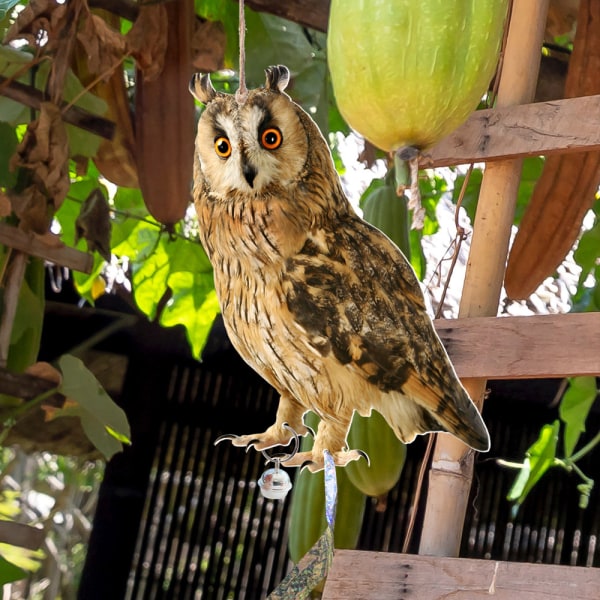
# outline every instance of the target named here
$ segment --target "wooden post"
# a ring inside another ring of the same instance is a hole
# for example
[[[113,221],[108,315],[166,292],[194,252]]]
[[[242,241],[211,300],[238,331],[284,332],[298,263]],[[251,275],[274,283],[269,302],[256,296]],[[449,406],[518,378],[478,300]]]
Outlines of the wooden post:
[[[495,316],[498,308],[522,164],[522,159],[493,162],[486,166],[477,209],[470,254],[458,317]],[[420,554],[443,556],[458,556],[472,478],[474,452],[456,439],[446,434],[438,434],[430,471],[427,500],[419,550]],[[536,85],[548,4],[548,0],[514,0],[496,105],[500,107],[531,102]],[[472,398],[481,406],[486,384],[486,379],[464,379],[463,383]]]

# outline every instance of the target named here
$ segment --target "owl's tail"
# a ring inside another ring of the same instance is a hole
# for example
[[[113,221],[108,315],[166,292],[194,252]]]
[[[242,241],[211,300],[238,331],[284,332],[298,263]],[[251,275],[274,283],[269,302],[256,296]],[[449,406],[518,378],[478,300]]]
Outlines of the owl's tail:
[[[376,407],[399,438],[406,443],[412,442],[416,435],[431,432],[449,432],[475,450],[486,452],[490,449],[490,436],[479,411],[462,386],[458,383],[453,387],[451,395],[419,385],[418,395],[404,389],[404,394],[392,393],[381,407]]]

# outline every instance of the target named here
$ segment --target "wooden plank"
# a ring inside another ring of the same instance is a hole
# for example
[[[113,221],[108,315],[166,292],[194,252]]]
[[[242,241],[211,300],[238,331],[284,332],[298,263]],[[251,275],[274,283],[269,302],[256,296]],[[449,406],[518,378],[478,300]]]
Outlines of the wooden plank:
[[[93,266],[93,255],[83,252],[67,246],[51,246],[43,242],[42,239],[5,223],[0,223],[0,243],[13,248],[30,255],[45,259],[53,263],[86,273],[90,274]]]
[[[437,600],[451,598],[455,600],[474,600],[492,597],[496,600],[562,600],[569,598],[580,600],[598,600],[600,587],[600,569],[593,568],[506,562],[472,559],[445,558],[391,553],[337,550],[324,589],[323,600],[393,600]]]
[[[67,101],[61,101],[60,106],[62,110],[62,117],[65,122],[109,140],[113,139],[116,127],[115,123],[100,116],[90,113],[76,105],[70,106]],[[35,110],[40,110],[41,103],[46,99],[45,92],[24,84],[17,81],[11,81],[10,78],[0,75],[0,95],[11,99]]]
[[[36,550],[40,548],[47,534],[44,529],[16,522],[0,519],[0,542],[5,543],[32,550]]]
[[[434,320],[435,327],[451,358],[459,378],[511,379],[557,377],[584,375],[600,375],[600,313],[575,313],[526,317],[481,317],[447,320]]]
[[[420,167],[436,167],[513,158],[590,150],[600,150],[600,95],[583,97],[475,111],[464,124],[431,149],[423,153],[420,162]]]

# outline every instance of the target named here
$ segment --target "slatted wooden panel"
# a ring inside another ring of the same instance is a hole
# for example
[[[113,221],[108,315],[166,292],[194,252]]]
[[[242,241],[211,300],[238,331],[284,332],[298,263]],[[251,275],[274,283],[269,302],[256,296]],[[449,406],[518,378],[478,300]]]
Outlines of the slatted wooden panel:
[[[496,600],[564,600],[568,598],[580,600],[597,600],[600,596],[600,570],[592,568],[449,558],[387,553],[337,550],[324,590],[323,600],[412,600],[437,600],[451,598],[455,600],[474,600],[492,597]]]

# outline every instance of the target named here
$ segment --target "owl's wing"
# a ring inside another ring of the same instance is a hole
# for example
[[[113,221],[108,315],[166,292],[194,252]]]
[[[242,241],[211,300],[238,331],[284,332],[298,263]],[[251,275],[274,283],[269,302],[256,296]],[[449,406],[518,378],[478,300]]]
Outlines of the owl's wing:
[[[487,448],[488,436],[479,414],[455,375],[453,368],[426,312],[423,296],[414,272],[401,252],[384,234],[357,217],[349,216],[338,221],[333,229],[309,238],[301,252],[287,262],[286,279],[288,308],[309,337],[309,341],[322,355],[332,353],[339,362],[350,367],[384,393],[373,396],[384,402],[387,392],[397,392],[417,403],[420,423],[414,424],[414,433],[441,430],[450,431],[477,449]],[[384,413],[388,412],[374,403],[373,407]]]

